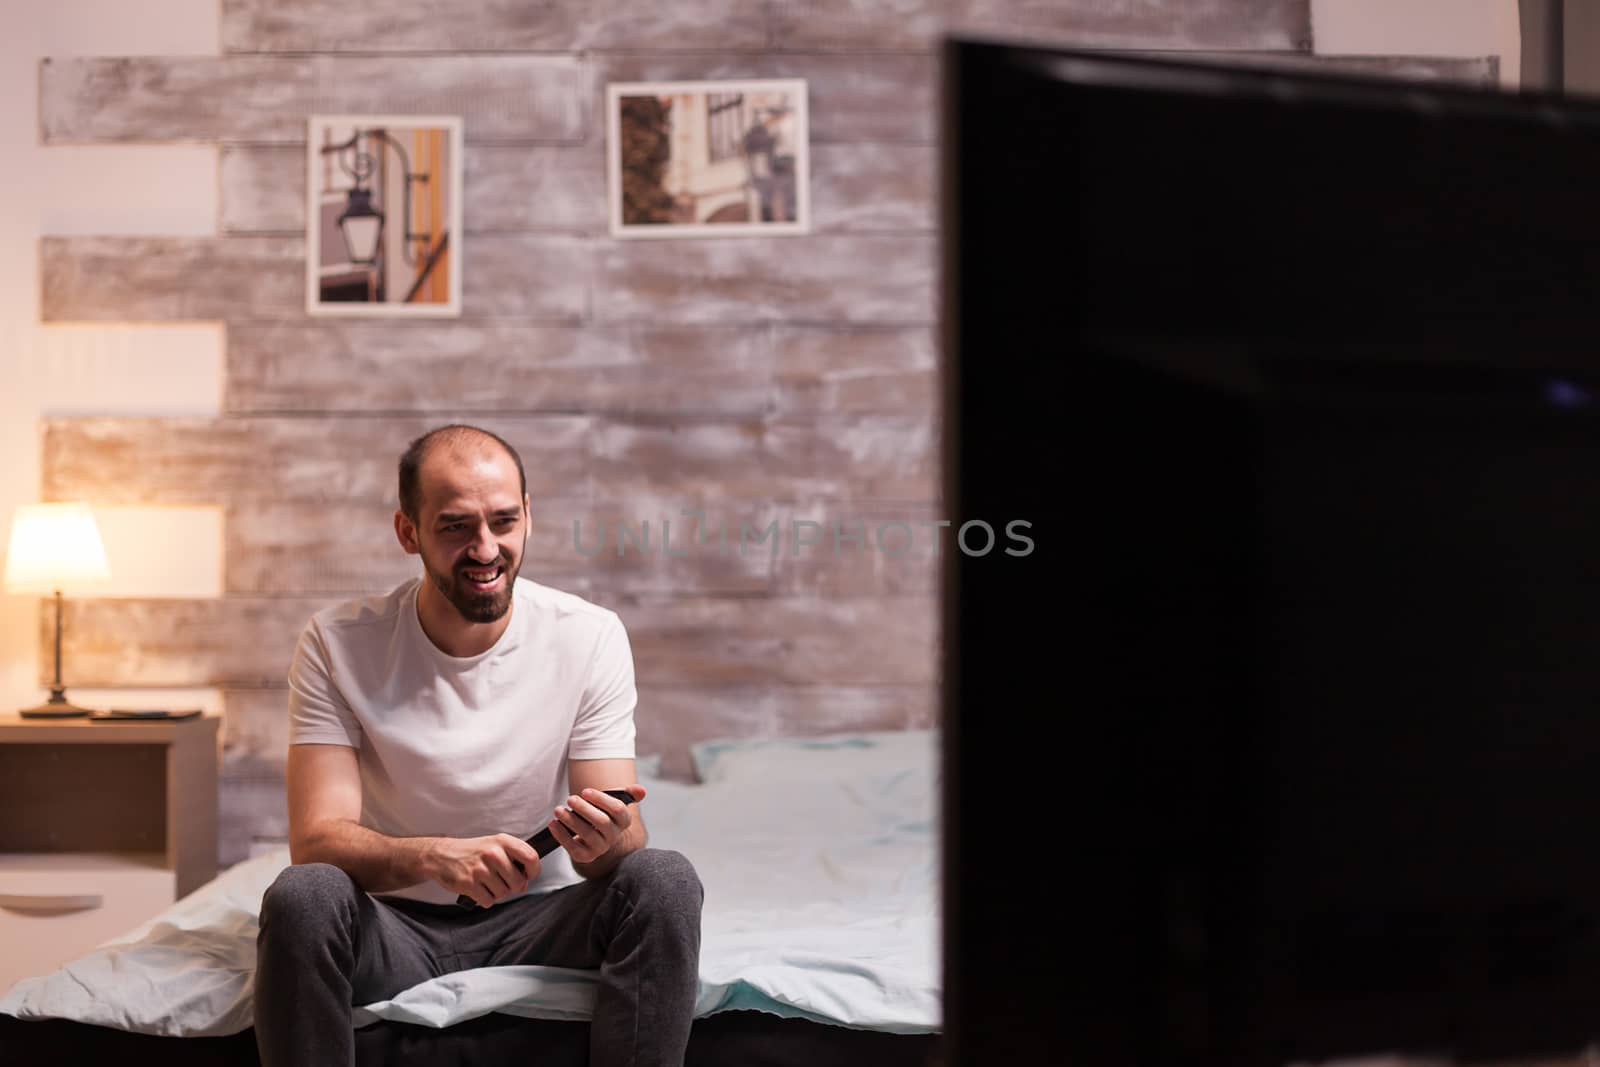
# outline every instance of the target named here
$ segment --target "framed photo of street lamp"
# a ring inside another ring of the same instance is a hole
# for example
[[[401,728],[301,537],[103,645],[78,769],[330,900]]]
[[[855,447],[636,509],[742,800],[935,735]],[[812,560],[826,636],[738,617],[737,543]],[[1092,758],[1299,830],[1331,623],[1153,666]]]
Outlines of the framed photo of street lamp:
[[[462,120],[459,116],[320,115],[309,118],[307,149],[307,312],[312,315],[423,316],[457,317],[461,315],[463,151]]]
[[[620,238],[717,237],[736,235],[789,235],[810,233],[807,85],[803,79],[612,83],[606,87],[610,234]]]

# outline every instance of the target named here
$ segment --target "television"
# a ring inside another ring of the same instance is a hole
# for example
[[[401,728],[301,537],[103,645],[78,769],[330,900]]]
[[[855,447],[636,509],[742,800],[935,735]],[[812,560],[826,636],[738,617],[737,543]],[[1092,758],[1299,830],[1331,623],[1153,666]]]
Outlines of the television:
[[[946,1064],[1285,1065],[1389,1054],[1473,1062],[1578,1053],[1600,1039],[1600,107],[1588,100],[1169,54],[1118,54],[953,36],[942,43],[941,151],[944,509],[967,537],[943,556],[943,883]]]

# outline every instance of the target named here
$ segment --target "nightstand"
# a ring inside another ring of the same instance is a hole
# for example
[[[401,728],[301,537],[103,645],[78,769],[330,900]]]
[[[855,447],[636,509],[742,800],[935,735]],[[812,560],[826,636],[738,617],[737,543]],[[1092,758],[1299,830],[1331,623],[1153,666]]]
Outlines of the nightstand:
[[[219,717],[209,715],[190,720],[129,722],[23,719],[13,712],[0,714],[0,902],[0,992],[20,978],[47,973],[148,919],[217,875]]]

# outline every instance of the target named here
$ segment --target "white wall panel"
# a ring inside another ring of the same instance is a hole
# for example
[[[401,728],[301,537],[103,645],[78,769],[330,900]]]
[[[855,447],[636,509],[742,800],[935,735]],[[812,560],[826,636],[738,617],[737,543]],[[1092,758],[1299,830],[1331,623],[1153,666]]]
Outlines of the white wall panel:
[[[30,358],[22,370],[29,383],[38,415],[215,415],[221,412],[225,358],[225,332],[221,323],[131,324],[53,324],[37,328]]]
[[[218,216],[217,149],[213,146],[179,145],[99,145],[91,146],[54,146],[36,151],[39,233],[49,235],[176,236],[210,236],[216,232]]]
[[[1521,42],[1517,0],[1311,0],[1314,50],[1323,55],[1500,56],[1501,87],[1514,89],[1520,84]]]
[[[191,506],[94,506],[111,574],[110,581],[95,594],[104,597],[168,598],[217,598],[223,594],[224,513],[221,507]]]

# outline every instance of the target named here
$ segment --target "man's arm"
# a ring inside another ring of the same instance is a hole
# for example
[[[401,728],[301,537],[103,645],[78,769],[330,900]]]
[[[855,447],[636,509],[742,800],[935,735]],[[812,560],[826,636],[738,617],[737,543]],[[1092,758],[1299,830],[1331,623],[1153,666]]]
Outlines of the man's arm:
[[[539,871],[539,856],[528,844],[507,834],[467,839],[439,837],[390,837],[360,825],[361,803],[360,772],[355,749],[337,744],[291,744],[287,768],[291,862],[298,864],[322,862],[341,868],[366,892],[384,892],[431,880],[454,892],[468,894],[483,908],[510,895],[522,893]]]
[[[647,845],[648,835],[638,805],[627,805],[603,794],[602,789],[629,788],[637,800],[643,799],[646,790],[635,779],[635,761],[630,759],[570,760],[568,767],[569,786],[575,795],[568,797],[569,812],[559,811],[550,824],[553,834],[571,856],[574,869],[586,879],[608,874],[624,856]]]

